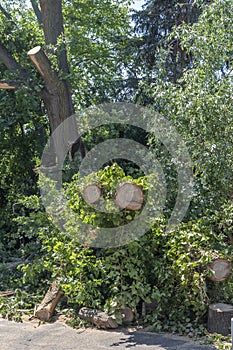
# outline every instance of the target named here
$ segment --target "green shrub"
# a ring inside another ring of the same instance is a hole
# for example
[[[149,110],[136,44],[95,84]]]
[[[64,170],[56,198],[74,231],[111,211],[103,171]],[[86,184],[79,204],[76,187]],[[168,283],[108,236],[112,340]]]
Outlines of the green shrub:
[[[119,308],[126,306],[132,307],[139,320],[142,300],[148,302],[153,298],[157,301],[157,309],[147,316],[143,321],[152,323],[157,330],[166,329],[191,332],[194,326],[206,321],[206,317],[208,306],[212,301],[232,302],[233,282],[232,274],[226,281],[217,284],[211,281],[207,277],[209,273],[205,266],[217,255],[232,260],[232,248],[229,244],[227,233],[221,231],[219,212],[214,213],[208,212],[206,216],[198,220],[187,221],[172,231],[166,233],[166,219],[162,217],[155,219],[152,228],[140,238],[124,246],[115,248],[94,248],[78,243],[75,235],[71,234],[72,223],[68,223],[68,234],[60,231],[53,226],[50,219],[44,226],[38,229],[38,234],[45,252],[41,259],[23,268],[25,283],[35,281],[35,277],[44,274],[51,281],[56,278],[60,279],[61,285],[67,296],[70,307],[77,309],[82,306],[96,307],[105,310],[116,317],[120,323]],[[81,189],[85,183],[74,176],[72,182],[65,185],[65,192],[70,206],[82,220],[88,223],[110,227],[127,222],[128,216],[139,215],[126,210],[110,214],[98,212],[84,201],[81,195]],[[104,197],[110,203],[116,183],[125,179],[140,184],[147,191],[147,182],[145,177],[134,179],[124,175],[124,171],[115,164],[89,176],[87,181],[93,180],[104,187]],[[42,215],[38,210],[37,215]]]

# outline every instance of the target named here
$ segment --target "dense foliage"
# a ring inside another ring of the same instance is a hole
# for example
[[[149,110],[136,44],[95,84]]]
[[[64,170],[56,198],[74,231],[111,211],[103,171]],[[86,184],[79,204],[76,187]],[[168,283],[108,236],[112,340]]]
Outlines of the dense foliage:
[[[131,137],[148,145],[160,161],[166,176],[168,191],[167,205],[163,215],[155,219],[152,228],[139,239],[119,248],[98,249],[80,245],[72,236],[58,230],[44,210],[39,197],[37,179],[32,169],[38,162],[48,131],[46,113],[38,98],[28,94],[27,86],[14,92],[1,91],[1,106],[0,121],[1,125],[0,144],[2,155],[0,163],[1,184],[0,247],[2,262],[7,261],[11,255],[29,259],[29,263],[7,276],[2,265],[2,277],[0,288],[20,288],[11,302],[19,309],[19,300],[28,307],[33,307],[34,298],[28,303],[27,293],[37,293],[40,298],[46,286],[55,278],[59,279],[67,297],[63,302],[76,309],[83,305],[100,308],[114,315],[121,322],[120,308],[127,305],[134,310],[138,321],[142,320],[141,308],[142,302],[154,299],[157,304],[156,309],[142,321],[152,323],[157,330],[187,331],[192,335],[197,325],[206,323],[208,305],[212,302],[233,303],[233,275],[223,282],[215,283],[209,280],[207,265],[215,256],[224,257],[232,262],[233,236],[232,171],[233,136],[232,117],[233,101],[232,89],[233,5],[231,0],[191,1],[188,8],[183,2],[174,1],[168,9],[163,7],[165,2],[148,2],[142,11],[135,16],[137,35],[129,40],[127,5],[122,2],[121,12],[117,12],[119,5],[114,1],[100,2],[101,13],[87,1],[64,2],[64,15],[66,19],[67,44],[71,70],[70,82],[74,90],[74,99],[77,108],[100,102],[132,99],[160,113],[173,124],[187,145],[192,161],[195,184],[192,201],[183,222],[167,234],[166,224],[173,206],[177,186],[175,165],[169,153],[154,136],[129,127],[104,126],[85,136],[88,149],[106,138],[119,137]],[[67,162],[64,178],[64,188],[71,207],[85,222],[104,226],[121,224],[132,220],[132,213],[126,210],[111,216],[95,212],[85,202],[78,191],[80,184],[78,176],[74,174],[74,165]],[[5,21],[1,37],[9,45],[9,36],[13,37],[11,49],[27,66],[23,51],[42,40],[34,15],[29,9],[13,10],[7,7],[19,24],[14,33],[9,31],[9,22]],[[92,176],[106,188],[106,199],[110,200],[115,182],[124,179],[141,184],[146,194],[147,186],[146,178],[128,163],[121,160],[118,165],[108,165]],[[0,65],[1,76],[7,79],[9,73]],[[4,303],[1,312],[6,314],[9,310]],[[32,27],[30,33],[24,29]],[[22,22],[22,14],[27,21]]]

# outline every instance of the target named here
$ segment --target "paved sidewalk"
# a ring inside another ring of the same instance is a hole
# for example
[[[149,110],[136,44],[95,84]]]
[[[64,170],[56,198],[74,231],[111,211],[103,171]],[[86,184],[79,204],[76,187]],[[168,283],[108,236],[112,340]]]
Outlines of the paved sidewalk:
[[[160,350],[206,350],[217,349],[210,346],[200,345],[195,342],[187,341],[186,338],[174,336],[167,336],[140,331],[136,331],[130,332],[124,329],[111,331],[107,331],[92,329],[85,329],[75,330],[61,323],[47,324],[38,327],[34,324],[28,323],[19,323],[11,322],[1,319],[0,322],[0,350],[39,350],[43,349],[54,350],[108,350]]]

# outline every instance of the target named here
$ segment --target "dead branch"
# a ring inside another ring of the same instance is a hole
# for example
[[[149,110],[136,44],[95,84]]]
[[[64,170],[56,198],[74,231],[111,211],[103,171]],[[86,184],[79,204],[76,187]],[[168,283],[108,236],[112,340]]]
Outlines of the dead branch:
[[[2,297],[9,296],[14,294],[14,291],[0,291],[0,297]]]
[[[2,89],[15,90],[19,88],[20,84],[19,82],[11,81],[0,81],[0,89]]]

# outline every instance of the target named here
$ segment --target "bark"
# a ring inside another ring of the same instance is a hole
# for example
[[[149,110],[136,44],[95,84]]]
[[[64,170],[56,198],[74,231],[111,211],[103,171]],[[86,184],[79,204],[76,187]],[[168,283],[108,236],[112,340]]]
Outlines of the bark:
[[[158,307],[158,301],[154,299],[152,297],[150,302],[143,302],[142,305],[142,316],[144,317],[149,313],[154,312],[156,311]]]
[[[44,31],[45,41],[47,45],[57,45],[58,38],[64,33],[64,29],[62,11],[62,0],[52,0],[54,1],[46,0],[40,0],[40,4],[42,13],[43,27]],[[65,43],[60,47],[60,51],[57,55],[59,68],[61,70],[65,73],[69,73]]]
[[[55,90],[57,90],[59,83],[59,79],[57,73],[56,73],[52,70],[50,62],[48,58],[45,54],[40,46],[38,46],[31,49],[28,53],[28,55],[38,71],[44,80],[46,84],[48,91],[52,94],[58,92]]]
[[[72,112],[73,111],[70,104],[70,98],[66,83],[62,80],[60,80],[57,73],[52,70],[50,62],[40,46],[37,46],[28,52],[29,57],[44,80],[46,87],[42,92],[42,96],[48,115],[52,133],[53,133],[53,139],[55,147],[55,151],[57,158],[55,162],[58,166],[64,162],[64,159],[71,146],[79,137],[75,118]]]
[[[73,156],[76,151],[80,151],[82,158],[86,153],[86,149],[82,142],[78,131],[74,114],[74,107],[72,101],[72,96],[68,82],[64,79],[60,78],[57,73],[52,70],[50,62],[48,58],[39,46],[29,51],[29,56],[40,74],[43,78],[45,83],[44,89],[38,93],[31,86],[33,93],[39,94],[43,101],[47,112],[53,137],[52,146],[54,150],[52,160],[48,163],[60,166],[64,161],[66,155],[71,149]],[[62,12],[62,0],[40,0],[40,3],[45,41],[47,45],[56,45],[59,37],[64,31]],[[29,75],[20,65],[6,49],[3,45],[0,44],[0,59],[9,70],[16,72],[20,79],[19,83],[25,83]],[[65,44],[63,44],[57,55],[58,65],[61,73],[69,73]],[[36,8],[36,0],[31,0],[34,9],[39,14]],[[5,83],[0,88],[6,88]],[[14,88],[9,83],[8,88]],[[73,144],[76,146],[72,148]]]
[[[36,15],[37,19],[40,25],[41,23],[42,25],[42,14],[39,8],[36,0],[30,0],[32,7]]]
[[[59,83],[55,77],[55,84],[46,84],[46,88],[44,91],[43,98],[50,122],[52,134],[56,130],[57,126],[62,125],[66,119],[74,115],[74,107],[72,101],[72,96],[69,84],[66,80],[60,78]],[[63,17],[62,12],[62,0],[40,0],[40,5],[42,14],[42,18],[45,41],[47,45],[57,45],[59,37],[64,33]],[[57,130],[57,134],[54,137],[54,142],[56,151],[58,158],[58,163],[62,163],[64,160],[64,155],[72,146],[76,142],[82,157],[84,157],[86,152],[85,148],[80,138],[77,128],[75,119],[73,116],[66,125],[61,126],[60,130]],[[57,55],[58,65],[61,72],[68,74],[69,72],[65,43],[59,47]]]
[[[208,331],[211,333],[216,333],[221,334],[224,336],[230,335],[231,331],[231,319],[233,316],[233,305],[218,303],[219,304],[214,304],[209,306],[208,319]]]
[[[17,71],[22,73],[23,71],[22,67],[18,64],[18,63],[1,43],[0,46],[0,61],[2,61],[9,70],[13,71]]]
[[[233,247],[233,234],[229,233],[228,234],[230,245],[232,245]]]
[[[55,282],[53,282],[46,294],[40,305],[38,307],[35,313],[35,316],[39,319],[43,321],[49,321],[52,316],[55,309],[60,299],[64,294],[64,293],[60,288],[59,284],[56,280]]]
[[[118,325],[114,320],[114,319],[105,313],[101,311],[95,309],[84,307],[79,310],[78,315],[80,318],[92,323],[98,328],[108,329],[109,328],[116,328],[119,326]]]

